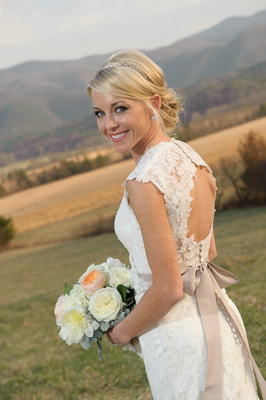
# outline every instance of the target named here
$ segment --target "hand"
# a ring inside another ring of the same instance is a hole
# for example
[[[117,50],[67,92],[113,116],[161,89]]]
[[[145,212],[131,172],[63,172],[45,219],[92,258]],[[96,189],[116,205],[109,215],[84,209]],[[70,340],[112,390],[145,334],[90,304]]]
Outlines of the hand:
[[[130,343],[130,339],[132,338],[126,338],[122,336],[120,330],[119,325],[121,324],[119,324],[114,327],[108,330],[106,334],[107,334],[108,339],[110,340],[113,345],[117,345],[121,347],[125,346]]]

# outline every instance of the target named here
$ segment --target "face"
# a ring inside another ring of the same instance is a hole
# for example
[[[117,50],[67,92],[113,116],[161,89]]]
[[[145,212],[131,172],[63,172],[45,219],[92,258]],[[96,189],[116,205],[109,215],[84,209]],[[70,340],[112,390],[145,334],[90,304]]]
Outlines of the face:
[[[112,142],[116,150],[121,153],[131,150],[139,154],[140,154],[145,150],[151,129],[151,111],[145,103],[141,101],[124,98],[102,93],[92,89],[91,95],[92,99],[94,112],[97,118],[98,127],[101,133],[111,142]]]

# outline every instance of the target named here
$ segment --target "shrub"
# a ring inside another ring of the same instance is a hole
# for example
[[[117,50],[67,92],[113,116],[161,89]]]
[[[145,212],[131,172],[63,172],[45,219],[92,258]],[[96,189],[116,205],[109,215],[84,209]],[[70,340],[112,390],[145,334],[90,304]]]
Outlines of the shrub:
[[[243,182],[249,195],[250,201],[256,204],[264,203],[266,199],[266,180],[265,176],[266,158],[266,143],[263,137],[256,133],[251,130],[248,135],[240,142],[238,150],[244,166],[244,170],[241,176]]]
[[[0,197],[1,197],[5,196],[6,192],[5,187],[4,189],[3,185],[0,184]]]
[[[96,168],[100,168],[106,166],[108,164],[108,160],[109,161],[107,156],[102,156],[104,155],[99,154],[94,161],[95,162],[95,166]]]
[[[238,148],[238,152],[244,164],[245,168],[252,168],[260,161],[264,160],[266,157],[266,143],[263,137],[254,131],[250,131],[241,141]]]
[[[262,117],[266,116],[266,102],[262,103],[261,102],[260,107],[258,113],[258,117]]]
[[[219,168],[215,173],[218,179],[217,186],[218,186],[217,199],[217,209],[233,208],[254,205],[266,204],[266,142],[262,136],[257,133],[250,131],[242,140],[239,144],[238,151],[239,156],[232,159],[227,157],[220,160]]]
[[[0,216],[0,247],[1,247],[9,243],[11,239],[15,236],[15,228],[13,222],[11,218],[6,218],[2,216]]]
[[[80,238],[98,235],[105,233],[109,233],[114,231],[114,222],[115,216],[113,215],[99,215],[92,221],[87,222],[89,223],[84,223],[79,226],[75,233],[74,233],[76,238]]]
[[[7,176],[8,180],[13,181],[15,182],[18,190],[23,190],[32,187],[33,185],[32,181],[29,178],[26,172],[22,169],[17,169],[12,172],[10,172]]]

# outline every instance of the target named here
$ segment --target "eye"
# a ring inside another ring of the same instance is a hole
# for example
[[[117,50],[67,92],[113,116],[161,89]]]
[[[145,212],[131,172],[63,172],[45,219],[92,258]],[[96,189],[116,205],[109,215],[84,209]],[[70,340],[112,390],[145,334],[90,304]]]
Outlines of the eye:
[[[94,113],[97,118],[99,118],[103,116],[104,114],[104,112],[102,111],[95,111]]]
[[[116,107],[115,111],[119,113],[121,113],[127,110],[127,107],[123,106],[120,106]]]

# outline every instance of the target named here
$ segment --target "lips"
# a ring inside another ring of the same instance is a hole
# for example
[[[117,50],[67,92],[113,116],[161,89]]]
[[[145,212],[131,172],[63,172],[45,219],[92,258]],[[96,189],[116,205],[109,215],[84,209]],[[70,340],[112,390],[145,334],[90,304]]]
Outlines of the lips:
[[[113,142],[117,142],[123,140],[125,138],[129,131],[125,131],[123,132],[110,135],[111,139]]]

